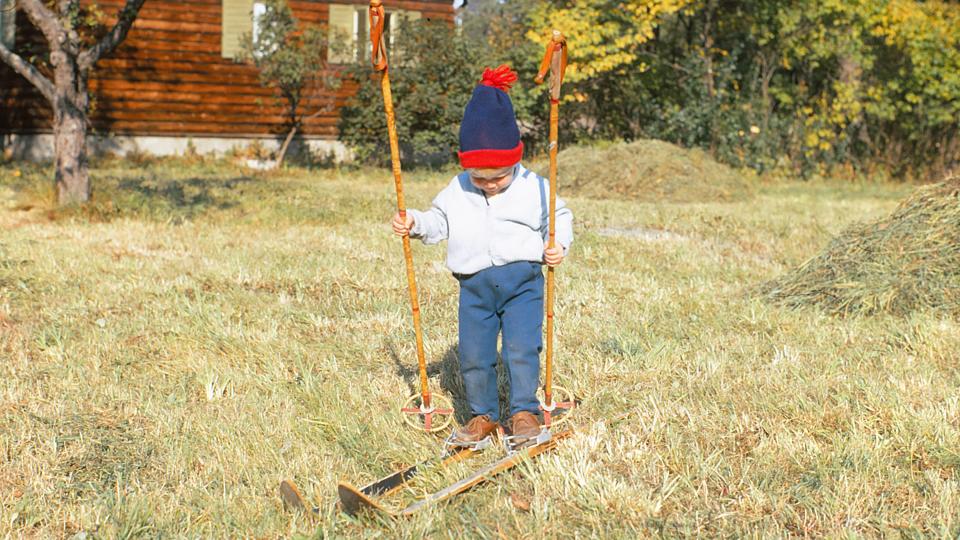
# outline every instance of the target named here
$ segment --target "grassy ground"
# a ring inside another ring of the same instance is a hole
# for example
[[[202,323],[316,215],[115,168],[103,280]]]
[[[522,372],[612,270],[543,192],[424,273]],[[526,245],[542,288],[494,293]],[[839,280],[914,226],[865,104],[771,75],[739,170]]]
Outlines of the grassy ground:
[[[559,272],[557,375],[582,399],[572,440],[538,462],[406,521],[346,517],[334,507],[336,480],[367,481],[435,451],[436,439],[404,429],[394,411],[417,384],[401,249],[386,225],[394,203],[392,181],[385,171],[296,171],[260,176],[224,164],[159,162],[144,164],[106,163],[95,169],[98,197],[92,211],[54,213],[32,206],[46,170],[0,168],[0,536],[67,537],[82,531],[102,537],[180,536],[498,537],[502,538],[787,535],[857,535],[956,536],[960,530],[960,404],[956,358],[960,330],[957,321],[922,312],[908,317],[838,318],[769,306],[753,298],[754,287],[812,256],[849,223],[887,214],[908,190],[894,185],[784,182],[761,185],[751,200],[727,203],[665,204],[570,198],[576,217],[576,245]],[[462,399],[455,366],[456,284],[442,265],[443,248],[415,247],[432,381]],[[283,511],[275,490],[282,478],[294,478],[322,510],[317,522]],[[420,173],[407,179],[409,205],[424,208],[449,175]],[[441,480],[412,486],[407,499]]]

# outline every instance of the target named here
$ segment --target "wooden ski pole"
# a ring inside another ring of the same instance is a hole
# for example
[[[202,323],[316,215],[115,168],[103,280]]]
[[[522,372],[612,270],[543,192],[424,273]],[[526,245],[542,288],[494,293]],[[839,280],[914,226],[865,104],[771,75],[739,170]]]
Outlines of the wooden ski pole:
[[[551,40],[547,45],[544,57],[535,80],[537,84],[542,84],[546,75],[550,73],[549,89],[550,93],[550,112],[549,153],[550,157],[549,186],[550,195],[549,206],[549,229],[548,248],[556,247],[555,235],[556,229],[556,212],[558,133],[560,90],[567,63],[567,46],[565,38],[560,31],[554,30]],[[552,366],[553,360],[555,281],[555,267],[548,266],[547,274],[546,323],[546,336],[544,398],[543,410],[544,414],[544,423],[548,428],[551,424],[551,414],[558,405],[568,405],[572,408],[572,403],[557,404],[553,402]]]
[[[404,199],[400,158],[398,141],[390,82],[386,47],[383,37],[385,15],[382,0],[370,0],[369,17],[369,25],[372,48],[372,62],[374,70],[381,73],[381,86],[384,103],[391,154],[392,170],[395,182],[398,213],[404,221],[407,215]],[[420,392],[421,403],[419,407],[402,409],[405,413],[422,415],[424,419],[424,429],[428,431],[436,431],[445,427],[446,423],[441,426],[433,426],[432,414],[444,414],[451,415],[453,411],[446,409],[437,409],[432,406],[432,397],[429,390],[416,280],[409,234],[405,234],[402,238],[411,307],[413,316],[420,381]]]

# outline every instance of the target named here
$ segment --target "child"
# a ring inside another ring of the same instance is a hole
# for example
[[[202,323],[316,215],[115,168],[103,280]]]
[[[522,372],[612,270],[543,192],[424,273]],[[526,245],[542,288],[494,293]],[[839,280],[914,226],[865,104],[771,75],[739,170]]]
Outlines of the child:
[[[460,130],[460,162],[465,171],[457,176],[436,196],[429,211],[408,210],[405,222],[397,212],[392,221],[393,232],[401,236],[407,233],[429,245],[448,240],[447,265],[460,284],[459,311],[459,360],[472,420],[454,432],[453,443],[464,445],[479,442],[495,430],[500,417],[496,371],[498,334],[502,333],[502,356],[510,386],[510,417],[507,428],[518,445],[533,439],[540,433],[537,394],[544,309],[544,279],[540,264],[559,266],[572,242],[572,213],[558,197],[556,204],[556,248],[547,249],[549,206],[549,183],[520,164],[523,148],[508,90],[517,77],[506,65],[493,70],[486,69],[465,110]]]

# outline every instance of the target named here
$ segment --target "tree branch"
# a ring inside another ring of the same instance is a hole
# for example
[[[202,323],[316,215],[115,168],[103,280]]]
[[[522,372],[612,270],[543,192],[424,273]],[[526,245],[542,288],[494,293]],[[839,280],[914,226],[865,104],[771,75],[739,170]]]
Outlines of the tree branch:
[[[79,54],[81,47],[76,18],[79,13],[79,0],[57,0],[57,4],[60,16],[60,24],[66,31],[66,39],[62,46],[63,48],[70,56],[75,57]]]
[[[0,59],[25,78],[39,90],[47,100],[53,103],[55,99],[55,88],[52,82],[48,79],[38,70],[32,65],[0,43]]]
[[[19,4],[30,20],[44,35],[48,42],[51,48],[51,54],[55,47],[59,49],[62,45],[62,42],[66,37],[64,30],[60,25],[56,15],[45,6],[41,0],[19,0]]]
[[[78,65],[81,70],[89,70],[103,55],[111,53],[117,45],[123,41],[136,18],[145,0],[126,0],[125,5],[118,14],[116,23],[109,33],[93,46],[79,54]]]
[[[58,7],[61,15],[67,15],[71,8],[78,0],[58,0]]]

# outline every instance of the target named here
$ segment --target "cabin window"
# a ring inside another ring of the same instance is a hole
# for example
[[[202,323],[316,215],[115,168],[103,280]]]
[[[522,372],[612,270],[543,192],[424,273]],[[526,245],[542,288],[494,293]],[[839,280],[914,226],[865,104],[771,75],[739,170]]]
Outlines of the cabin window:
[[[15,0],[0,0],[0,42],[9,49],[13,49],[15,42],[16,17]]]
[[[221,48],[221,54],[223,58],[237,58],[241,51],[241,37],[252,32],[252,15],[254,7],[254,0],[222,0]]]
[[[369,41],[369,7],[355,4],[330,4],[328,21],[329,31],[329,39],[332,45],[329,50],[329,62],[337,64],[347,64],[359,61],[369,61],[371,50],[371,45]],[[387,41],[388,49],[392,48],[398,35],[406,24],[421,18],[421,13],[416,11],[392,9],[387,9],[384,30]]]

